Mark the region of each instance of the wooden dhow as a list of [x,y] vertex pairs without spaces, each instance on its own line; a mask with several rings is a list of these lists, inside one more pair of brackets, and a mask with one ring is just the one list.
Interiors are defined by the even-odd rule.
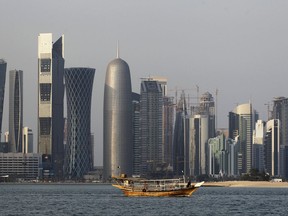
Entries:
[[158,197],[181,196],[190,196],[200,187],[205,183],[201,182],[193,184],[189,181],[185,183],[183,179],[161,179],[149,180],[137,178],[128,178],[114,177],[115,184],[111,185],[119,189],[123,192],[125,196],[139,196]]

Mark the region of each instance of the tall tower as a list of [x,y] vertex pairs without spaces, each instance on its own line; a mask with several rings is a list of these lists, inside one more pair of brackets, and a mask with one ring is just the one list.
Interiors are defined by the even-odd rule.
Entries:
[[239,161],[241,157],[242,165],[242,171],[239,172],[246,173],[247,173],[251,170],[252,166],[252,146],[253,130],[255,126],[255,123],[258,119],[258,115],[255,110],[252,109],[252,104],[250,103],[246,103],[248,104],[242,104],[237,106],[233,111],[229,113],[229,138],[234,139],[239,135],[240,152],[238,155],[239,159]]
[[111,61],[108,65],[106,73],[105,85],[104,89],[103,126],[103,175],[104,180],[108,179],[112,176],[116,176],[122,173],[124,173],[131,177],[133,170],[133,144],[132,121],[132,96],[130,72],[128,64],[119,57],[117,52],[117,58]]
[[23,71],[19,70],[11,70],[9,74],[9,152],[22,152],[22,144],[23,112]]
[[7,63],[2,59],[0,59],[0,141],[1,143],[2,130],[2,126],[3,110],[4,103],[5,87],[6,75],[6,71]]
[[284,97],[276,97],[273,102],[274,102],[273,106],[272,117],[274,119],[279,119],[281,124],[280,131],[280,137],[281,135],[280,142],[280,176],[281,176],[287,179],[288,177],[288,98]]
[[57,40],[53,45],[52,40],[52,33],[45,33],[38,36],[38,152],[42,154],[43,162],[43,172],[48,176],[62,177],[63,173],[64,143],[63,142],[64,125],[63,110],[64,88],[63,76],[64,70],[64,35]]
[[69,179],[80,179],[91,170],[92,161],[91,134],[91,103],[93,84],[95,69],[91,68],[67,68],[64,73],[67,95],[67,139],[65,159],[65,177]]
[[141,152],[142,160],[142,169],[141,174],[148,175],[155,175],[160,174],[156,172],[163,164],[164,160],[162,152],[163,150],[162,133],[162,129],[163,125],[162,122],[163,104],[163,100],[162,89],[158,81],[141,81],[140,104],[140,117],[141,121],[140,125],[141,131],[141,142],[142,154]]

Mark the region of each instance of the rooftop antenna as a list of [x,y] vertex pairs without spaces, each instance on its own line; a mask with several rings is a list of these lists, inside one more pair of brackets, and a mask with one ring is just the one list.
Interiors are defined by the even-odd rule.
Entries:
[[117,40],[117,49],[116,58],[119,58],[119,40]]

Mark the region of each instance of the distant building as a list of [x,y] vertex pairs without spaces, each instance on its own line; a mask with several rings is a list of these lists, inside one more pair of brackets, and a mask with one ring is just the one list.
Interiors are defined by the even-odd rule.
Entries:
[[106,73],[104,93],[103,120],[103,176],[104,180],[107,180],[124,172],[127,176],[132,176],[133,172],[133,152],[132,111],[132,92],[130,70],[127,63],[119,57],[117,52],[117,58],[113,60],[108,64]]
[[11,180],[13,181],[18,179],[29,180],[34,180],[40,178],[41,178],[42,172],[42,163],[41,154],[25,153],[0,153],[0,176],[8,175]]
[[93,84],[94,79],[95,69],[91,68],[66,68],[64,74],[66,87],[67,101],[67,141],[66,148],[65,161],[64,166],[65,178],[70,179],[82,179],[84,175],[88,173],[92,169],[92,165],[93,161],[92,158],[93,150],[92,152],[91,133],[91,104]]
[[64,71],[64,34],[55,42],[53,43],[51,33],[43,33],[38,36],[38,152],[43,155],[43,170],[45,173],[45,177],[50,178],[50,177],[63,178],[64,146],[64,137],[63,139],[64,129],[63,104],[64,96],[64,79],[63,75]]
[[246,103],[248,104],[242,104],[237,106],[233,111],[229,113],[229,138],[234,139],[239,136],[240,152],[238,155],[238,165],[240,165],[240,161],[241,159],[242,166],[242,170],[240,170],[240,173],[249,173],[252,167],[252,146],[253,130],[255,126],[255,122],[257,121],[258,117],[258,115],[255,110],[252,109],[252,104],[250,103]]
[[267,126],[266,127],[267,129],[265,139],[265,164],[266,172],[267,172],[272,176],[279,176],[280,174],[280,121],[277,119],[272,119],[267,122]]
[[288,179],[288,98],[284,97],[275,97],[274,100],[272,115],[272,119],[279,119],[281,124],[280,133],[281,138],[280,139],[280,176],[284,177],[284,178]]
[[256,123],[255,129],[253,133],[253,151],[252,156],[253,154],[252,161],[252,166],[254,169],[258,169],[261,172],[263,172],[265,167],[264,166],[264,143],[266,131],[266,122],[262,121],[263,120],[258,120]]
[[8,153],[8,142],[0,142],[0,153]]
[[25,127],[23,128],[22,139],[22,153],[34,153],[34,148],[33,137],[33,133],[32,129],[29,128],[29,127]]
[[133,175],[140,175],[141,171],[141,147],[140,128],[140,94],[134,93],[133,91],[132,96],[132,106],[133,114],[132,118],[133,126]]
[[3,111],[4,104],[5,88],[6,75],[6,71],[7,63],[2,59],[0,59],[0,141],[1,143],[2,131],[2,127]]
[[21,152],[23,151],[22,147],[22,143],[23,113],[23,71],[19,70],[11,70],[9,74],[9,152]]
[[224,134],[221,134],[214,138],[210,138],[208,141],[209,150],[208,163],[208,170],[209,170],[208,174],[213,176],[216,175],[223,174],[225,170],[225,161],[226,163],[225,156],[226,150],[225,146],[225,142],[226,140]]

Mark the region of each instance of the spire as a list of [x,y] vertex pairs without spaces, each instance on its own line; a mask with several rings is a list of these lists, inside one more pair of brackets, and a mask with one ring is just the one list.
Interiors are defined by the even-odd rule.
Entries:
[[117,49],[116,58],[119,58],[119,40],[117,40]]

